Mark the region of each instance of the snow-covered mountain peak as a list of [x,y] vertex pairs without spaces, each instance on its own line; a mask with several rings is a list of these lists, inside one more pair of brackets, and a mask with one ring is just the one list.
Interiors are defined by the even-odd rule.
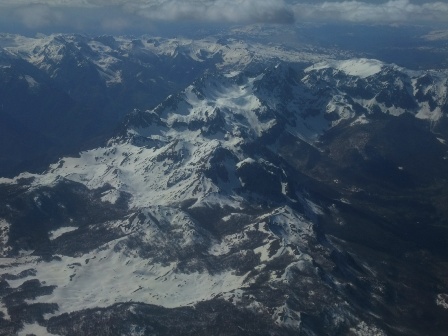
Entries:
[[[224,136],[230,139],[237,137],[240,141],[254,139],[272,126],[273,120],[260,120],[259,117],[266,109],[255,94],[255,83],[262,79],[263,75],[248,77],[233,74],[232,76],[212,74],[214,75],[206,75],[188,87],[181,93],[168,97],[166,101],[161,104],[152,111],[148,111],[148,116],[153,113],[159,116],[160,120],[159,124],[163,124],[170,128],[168,132],[171,138],[175,138],[189,132],[195,134],[199,131],[205,136],[213,137],[214,133],[220,139]],[[141,131],[147,133],[146,129]]]
[[382,70],[385,65],[383,62],[376,60],[371,59],[359,58],[360,59],[338,60],[333,60],[321,62],[313,65],[305,69],[305,73],[306,72],[324,69],[331,68],[341,71],[350,76],[354,76],[362,78],[366,78],[374,75],[378,73]]

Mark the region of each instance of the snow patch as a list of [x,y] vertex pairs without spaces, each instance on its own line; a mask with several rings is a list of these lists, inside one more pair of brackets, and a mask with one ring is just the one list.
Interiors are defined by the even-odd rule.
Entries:
[[253,164],[257,162],[253,159],[251,158],[247,158],[241,161],[236,164],[236,167],[239,169],[243,166],[247,164]]
[[350,125],[351,126],[367,124],[369,123],[369,121],[365,115],[363,113],[362,115],[355,119]]
[[39,83],[32,77],[28,75],[25,75],[24,77],[27,82],[27,83],[30,89],[31,88],[38,87],[39,85]]
[[448,309],[448,294],[438,294],[436,300],[436,304],[441,307],[445,309]]
[[[34,300],[26,300],[27,304],[40,303],[57,303],[59,307],[57,315],[92,308],[107,307],[119,302],[142,302],[172,308],[193,305],[199,301],[208,300],[219,294],[231,291],[241,287],[247,275],[237,276],[230,271],[214,274],[194,272],[190,273],[179,273],[176,269],[177,263],[162,264],[156,263],[134,256],[129,256],[115,252],[113,243],[107,250],[105,246],[81,257],[74,257],[60,256],[60,261],[44,262],[28,257],[27,261],[15,266],[11,271],[17,274],[30,267],[36,268],[37,273],[35,277],[48,286],[57,286],[52,294],[38,297]],[[30,277],[7,281],[11,287],[18,287]],[[14,260],[12,264],[18,262]]]
[[385,64],[380,61],[372,59],[359,58],[361,59],[337,60],[329,60],[318,63],[311,66],[305,69],[305,72],[307,72],[329,68],[332,68],[343,72],[348,75],[362,78],[366,78],[374,75],[380,72]]
[[0,257],[5,257],[11,249],[11,247],[6,245],[9,239],[10,224],[5,220],[4,219],[0,219]]
[[234,71],[230,72],[226,74],[223,75],[228,78],[232,78],[235,77],[241,73],[240,71]]
[[114,189],[106,191],[102,194],[101,199],[104,202],[108,202],[112,204],[115,204],[118,200],[120,197],[120,193],[118,190]]
[[60,336],[57,334],[53,334],[48,332],[47,328],[43,327],[36,323],[32,324],[24,324],[24,327],[19,331],[17,335],[20,336],[35,335],[42,336],[46,335],[47,336]]
[[367,325],[364,321],[360,323],[354,328],[350,328],[350,330],[354,335],[359,336],[386,336],[386,333],[380,329],[374,326],[371,326]]
[[275,311],[273,315],[273,319],[277,325],[278,325],[289,328],[299,330],[301,325],[301,316],[300,312],[297,312],[289,308],[287,304],[284,305],[275,309]]
[[440,107],[436,107],[435,109],[431,109],[428,103],[424,102],[419,104],[420,106],[418,111],[415,117],[421,119],[427,120],[436,121],[443,117],[443,113]]
[[220,244],[216,244],[211,246],[208,252],[210,254],[215,256],[219,256],[223,255],[228,254],[231,250],[227,242],[226,241],[222,241]]
[[50,240],[54,240],[66,233],[71,232],[78,229],[78,227],[62,227],[55,230],[49,232],[49,238]]
[[305,201],[307,205],[310,209],[315,215],[323,215],[324,213],[324,212],[320,206],[319,206],[315,203],[308,199],[305,200]]

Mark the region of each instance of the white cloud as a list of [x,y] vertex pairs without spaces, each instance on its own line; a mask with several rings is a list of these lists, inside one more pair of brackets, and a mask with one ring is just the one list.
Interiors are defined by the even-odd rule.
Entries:
[[132,12],[153,20],[167,20],[171,21],[178,20],[210,21],[215,22],[255,22],[278,23],[292,23],[294,19],[292,8],[280,0],[220,0],[210,1],[192,0],[188,1],[170,0],[161,0],[157,1],[143,1],[128,3],[123,7]]
[[432,22],[447,23],[448,13],[448,3],[439,1],[412,0],[366,0],[362,1],[312,0],[129,0],[0,0],[0,21],[4,18],[9,20],[13,17],[24,26],[30,28],[55,27],[63,25],[67,28],[83,29],[95,26],[118,31],[122,29],[144,24],[149,25],[159,21],[172,22],[190,22],[269,23],[291,23],[299,21],[329,21],[381,23]]
[[39,5],[34,5],[32,6],[19,8],[16,13],[17,15],[25,26],[31,28],[38,28],[44,26],[48,26],[64,22],[64,15],[62,11],[53,9],[47,6]]
[[433,21],[446,22],[448,18],[448,4],[440,2],[431,2],[420,4],[414,4],[407,0],[393,0],[378,4],[356,1],[328,2],[317,4],[297,4],[293,5],[296,19],[325,20],[357,22],[392,23]]
[[131,26],[131,22],[122,18],[116,18],[112,19],[104,19],[101,23],[101,28],[106,31],[111,31],[113,32],[118,31],[116,32],[122,31],[127,28]]

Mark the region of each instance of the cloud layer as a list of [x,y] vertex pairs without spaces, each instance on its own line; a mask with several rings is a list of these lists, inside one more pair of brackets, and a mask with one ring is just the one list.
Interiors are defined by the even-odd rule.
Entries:
[[295,15],[295,19],[327,20],[357,22],[390,23],[394,23],[437,22],[448,22],[448,3],[436,2],[431,2],[416,4],[412,3],[408,0],[394,0],[381,3],[371,3],[356,1],[330,2],[326,2],[319,4],[297,4],[293,5]]
[[124,5],[125,9],[134,13],[145,17],[152,20],[166,20],[170,21],[189,20],[200,21],[223,22],[255,22],[278,23],[290,23],[294,22],[294,15],[291,7],[280,0],[220,0],[210,1],[192,0],[188,1],[170,0],[155,0],[151,1],[142,1]]
[[7,24],[20,24],[30,29],[55,28],[62,27],[79,30],[97,27],[107,30],[118,31],[127,27],[149,25],[162,22],[189,22],[238,23],[280,23],[287,24],[306,21],[382,23],[437,22],[445,24],[448,20],[448,3],[439,1],[412,0],[391,0],[387,1],[377,0],[354,1],[320,0],[313,1],[307,0],[135,0],[131,1],[125,0],[0,0],[0,21],[4,22],[2,29]]

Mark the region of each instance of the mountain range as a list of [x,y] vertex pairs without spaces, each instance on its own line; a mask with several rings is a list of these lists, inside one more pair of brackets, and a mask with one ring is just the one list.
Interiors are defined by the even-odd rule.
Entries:
[[338,50],[302,45],[296,48],[220,35],[199,39],[62,35],[30,37],[0,35],[1,164],[0,201],[0,334],[76,335],[443,335],[448,328],[448,70],[415,70]]

